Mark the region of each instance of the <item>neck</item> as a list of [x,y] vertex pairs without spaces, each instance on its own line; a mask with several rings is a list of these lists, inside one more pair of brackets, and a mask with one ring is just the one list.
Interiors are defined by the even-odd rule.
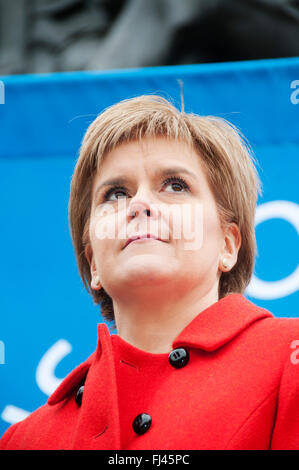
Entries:
[[116,326],[120,337],[137,348],[147,352],[159,354],[162,353],[167,353],[171,351],[173,342],[180,333],[198,314],[214,303],[218,301],[218,285],[205,292],[199,292],[198,287],[190,290],[186,293],[175,289],[168,292],[152,292],[147,296],[143,295],[142,298],[135,295],[122,300],[113,301]]

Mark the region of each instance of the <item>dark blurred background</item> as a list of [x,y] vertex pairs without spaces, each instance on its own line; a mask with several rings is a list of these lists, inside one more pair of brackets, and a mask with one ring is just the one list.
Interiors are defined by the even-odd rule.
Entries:
[[299,56],[299,0],[51,0],[0,0],[0,73],[3,75],[83,70],[101,70],[138,67],[232,61]]

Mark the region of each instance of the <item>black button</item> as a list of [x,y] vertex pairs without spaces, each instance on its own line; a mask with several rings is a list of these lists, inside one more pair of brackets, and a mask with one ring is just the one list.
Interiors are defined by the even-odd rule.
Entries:
[[80,408],[82,401],[83,394],[84,388],[83,384],[78,390],[75,398],[76,403]]
[[183,348],[177,348],[172,351],[169,355],[169,361],[172,366],[178,369],[183,367],[188,363],[189,359],[189,354],[187,350]]
[[133,424],[133,428],[135,432],[136,433],[140,435],[145,434],[143,433],[147,432],[151,425],[152,420],[150,415],[146,414],[147,413],[144,413],[140,414],[134,419]]

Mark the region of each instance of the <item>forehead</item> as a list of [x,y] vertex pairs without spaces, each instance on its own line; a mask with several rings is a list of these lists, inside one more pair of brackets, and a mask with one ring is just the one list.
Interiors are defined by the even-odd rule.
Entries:
[[170,165],[178,165],[182,168],[190,169],[194,172],[202,172],[204,168],[199,154],[189,145],[182,141],[170,140],[162,137],[160,138],[147,138],[140,141],[135,141],[121,144],[111,151],[107,153],[99,163],[96,179],[104,178],[114,172],[129,171],[145,170],[148,174],[155,173],[158,168],[166,168]]

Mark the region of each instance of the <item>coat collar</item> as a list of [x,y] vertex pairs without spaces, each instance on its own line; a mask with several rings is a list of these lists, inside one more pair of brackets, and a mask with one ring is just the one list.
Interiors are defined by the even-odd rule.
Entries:
[[82,363],[69,373],[48,399],[47,403],[51,406],[57,404],[68,396],[73,393],[74,389],[76,389],[80,383],[83,383],[91,366],[92,362],[92,358],[94,357],[95,353],[89,357],[86,361]]
[[[211,305],[196,316],[182,331],[173,342],[172,346],[174,349],[181,346],[198,348],[207,351],[214,351],[228,342],[254,322],[260,319],[273,316],[269,311],[257,306],[248,300],[241,294],[233,293],[223,298]],[[104,323],[98,325],[98,344],[97,349],[87,360],[72,371],[63,381],[53,394],[48,398],[48,405],[54,405],[62,400],[71,394],[85,378],[90,368],[95,362],[99,360],[103,350],[106,350],[111,341],[108,326]]]
[[267,310],[257,306],[248,300],[244,295],[238,293],[234,293],[228,295],[211,305],[196,316],[178,336],[173,343],[173,347],[186,346],[198,348],[208,351],[214,351],[232,339],[251,324],[256,321],[266,317],[273,317],[273,315]]

